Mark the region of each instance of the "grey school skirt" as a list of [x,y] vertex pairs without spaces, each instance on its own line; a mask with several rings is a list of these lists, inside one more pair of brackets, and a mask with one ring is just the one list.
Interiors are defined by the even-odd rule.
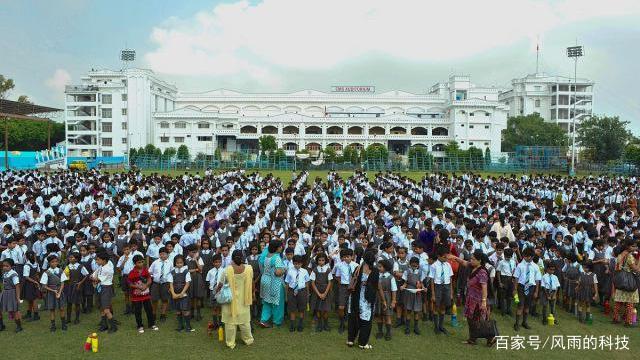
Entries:
[[18,302],[16,298],[16,289],[12,289],[8,290],[5,290],[0,293],[0,312],[14,312],[19,311],[19,306]]

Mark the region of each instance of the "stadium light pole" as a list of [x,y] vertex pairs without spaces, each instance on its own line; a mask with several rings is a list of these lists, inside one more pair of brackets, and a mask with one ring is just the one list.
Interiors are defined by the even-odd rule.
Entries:
[[567,57],[574,59],[574,98],[573,102],[572,131],[572,140],[571,161],[570,176],[575,176],[576,145],[576,122],[577,116],[576,112],[577,94],[577,63],[579,58],[583,56],[583,47],[578,45],[575,46],[567,47]]

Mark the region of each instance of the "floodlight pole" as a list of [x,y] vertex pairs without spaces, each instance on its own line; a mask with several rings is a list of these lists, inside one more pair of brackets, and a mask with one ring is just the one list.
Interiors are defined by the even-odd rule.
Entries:
[[4,147],[5,167],[5,171],[9,171],[9,162],[8,153],[9,149],[8,144],[8,116],[4,116],[4,125],[5,129],[4,134]]
[[576,112],[577,98],[577,64],[579,57],[583,56],[583,50],[582,46],[575,45],[577,46],[569,47],[567,49],[567,53],[568,57],[574,59],[574,99],[573,103],[572,130],[572,139],[571,162],[571,166],[569,174],[571,176],[575,176],[576,145],[576,124],[577,116]]

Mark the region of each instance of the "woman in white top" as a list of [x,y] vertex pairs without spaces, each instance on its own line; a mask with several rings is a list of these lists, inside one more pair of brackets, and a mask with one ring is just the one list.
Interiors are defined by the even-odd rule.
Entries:
[[499,240],[504,237],[508,238],[510,242],[515,241],[515,237],[510,224],[505,221],[505,214],[500,214],[497,222],[494,223],[490,230],[491,231],[495,231]]

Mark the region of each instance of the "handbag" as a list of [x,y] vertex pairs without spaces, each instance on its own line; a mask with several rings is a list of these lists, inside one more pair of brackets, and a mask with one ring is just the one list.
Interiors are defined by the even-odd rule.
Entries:
[[615,288],[622,291],[632,292],[638,289],[635,276],[630,272],[622,270],[616,270],[613,277],[613,283]]
[[231,303],[232,299],[232,292],[228,283],[225,283],[220,290],[215,296],[216,302],[219,304],[226,304]]
[[491,319],[484,320],[474,320],[468,322],[469,326],[469,330],[470,338],[475,339],[479,338],[490,339],[499,335],[496,321]]

